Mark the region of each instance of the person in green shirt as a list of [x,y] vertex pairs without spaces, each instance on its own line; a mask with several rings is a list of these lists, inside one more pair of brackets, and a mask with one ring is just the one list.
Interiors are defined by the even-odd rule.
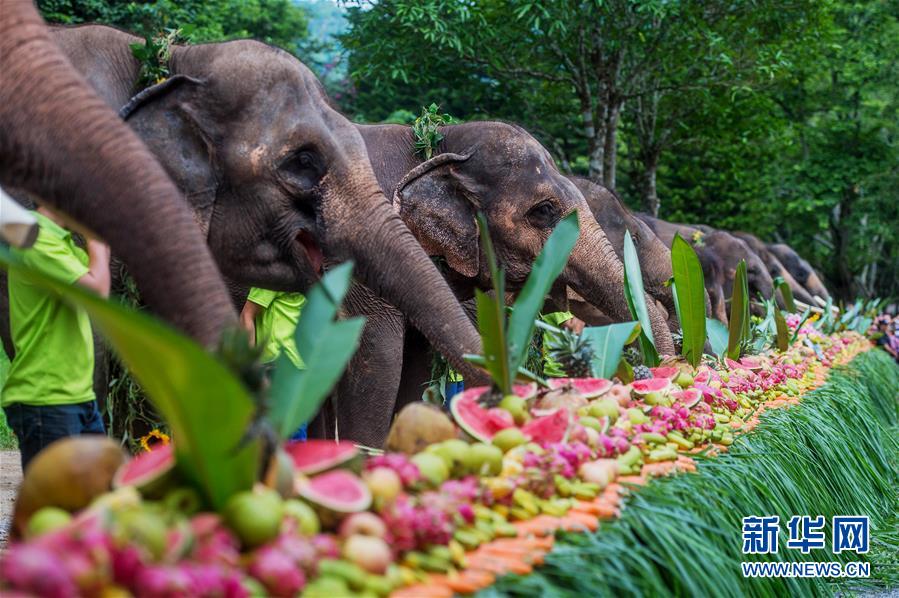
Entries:
[[[304,364],[294,342],[294,335],[299,318],[306,299],[302,293],[273,291],[254,287],[250,291],[240,315],[241,326],[249,333],[251,341],[254,345],[264,343],[262,359],[263,363],[272,364],[283,351],[297,369],[305,369]],[[297,439],[305,439],[305,424],[292,438]]]
[[[91,325],[87,314],[34,285],[18,272],[11,271],[8,278],[10,330],[15,352],[0,398],[9,425],[17,437],[23,469],[42,448],[58,439],[73,435],[105,432],[93,387],[94,355]],[[109,248],[97,239],[87,238],[86,252],[75,244],[71,232],[64,227],[62,217],[45,207],[39,207],[35,214],[41,229],[32,248],[12,251],[29,267],[39,270],[68,284],[77,284],[107,298],[110,289]]]

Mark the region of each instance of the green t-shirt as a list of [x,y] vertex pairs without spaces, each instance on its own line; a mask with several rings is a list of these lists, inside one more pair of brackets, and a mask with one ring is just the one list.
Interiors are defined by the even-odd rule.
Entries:
[[[73,307],[29,282],[19,273],[11,271],[8,278],[10,326],[15,353],[0,400],[3,405],[18,403],[41,406],[83,403],[95,399],[93,387],[94,353],[90,321],[85,311]],[[41,229],[32,248],[12,251],[27,265],[56,278],[67,284],[73,284],[90,271],[88,255],[74,243],[71,233],[39,213],[35,213]]]
[[[544,330],[543,335],[544,375],[547,377],[566,377],[567,375],[559,363],[550,357],[548,348],[552,340],[552,333]],[[573,318],[573,314],[569,312],[554,312],[541,315],[541,319],[546,323],[556,327],[560,327],[565,322]]]
[[273,291],[259,288],[251,288],[249,293],[248,300],[266,309],[257,315],[255,323],[255,339],[257,344],[264,343],[263,361],[267,363],[275,360],[279,354],[283,351],[297,368],[304,368],[303,362],[295,346],[294,337],[295,332],[302,308],[306,301],[305,296],[299,293]]

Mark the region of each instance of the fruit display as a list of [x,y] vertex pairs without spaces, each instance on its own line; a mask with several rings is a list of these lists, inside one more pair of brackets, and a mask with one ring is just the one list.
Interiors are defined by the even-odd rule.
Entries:
[[422,403],[409,405],[396,418],[385,453],[365,456],[352,443],[315,440],[287,443],[272,452],[265,474],[253,489],[233,494],[218,512],[209,511],[196,491],[182,483],[172,455],[179,439],[127,461],[117,445],[103,438],[78,437],[60,441],[28,467],[17,506],[14,531],[18,536],[0,560],[0,592],[5,596],[347,596],[447,596],[477,592],[505,573],[527,574],[552,550],[556,530],[592,532],[627,508],[626,496],[654,477],[697,470],[691,454],[725,452],[740,434],[752,430],[765,410],[796,404],[806,392],[823,384],[829,369],[872,347],[866,338],[852,331],[826,336],[811,330],[817,351],[803,343],[806,333],[787,351],[693,366],[672,360],[645,371],[631,384],[595,378],[552,379],[546,387],[522,383],[506,396],[490,387],[469,388],[452,400],[450,414]]

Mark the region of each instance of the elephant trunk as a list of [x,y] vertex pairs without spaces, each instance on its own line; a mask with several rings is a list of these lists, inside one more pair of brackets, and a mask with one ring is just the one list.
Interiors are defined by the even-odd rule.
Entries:
[[[624,291],[624,270],[623,265],[605,234],[593,218],[584,216],[584,212],[580,212],[580,221],[581,233],[562,275],[569,286],[615,321],[628,321],[633,319],[626,302]],[[646,302],[656,347],[660,354],[667,355],[674,354],[673,340],[664,318],[655,307],[654,301],[647,295]]]
[[[348,226],[347,222],[333,227],[327,241],[331,254],[344,255],[355,260],[358,266],[356,271],[362,282],[376,294],[397,307],[466,380],[476,383],[487,382],[484,373],[463,359],[463,354],[481,354],[480,336],[441,274],[399,217],[391,208],[373,175],[358,185],[349,184],[364,191],[352,193],[357,203],[352,219],[362,225]],[[329,213],[326,207],[324,217],[337,223],[342,216]],[[324,206],[338,205],[342,202],[324,201]]]
[[6,2],[0,25],[0,160],[0,181],[31,193],[46,204],[59,210],[105,241],[129,268],[147,304],[158,314],[208,347],[216,343],[224,326],[237,320],[219,272],[183,197],[142,142],[92,90],[51,40],[47,28],[30,2]]

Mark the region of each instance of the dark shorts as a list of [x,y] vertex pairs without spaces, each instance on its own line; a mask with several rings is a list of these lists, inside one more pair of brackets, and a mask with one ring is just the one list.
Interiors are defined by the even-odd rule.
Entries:
[[36,406],[13,403],[4,408],[8,424],[16,436],[21,456],[23,470],[30,460],[41,450],[54,441],[65,437],[83,434],[104,434],[105,430],[96,400],[82,403],[65,405]]

